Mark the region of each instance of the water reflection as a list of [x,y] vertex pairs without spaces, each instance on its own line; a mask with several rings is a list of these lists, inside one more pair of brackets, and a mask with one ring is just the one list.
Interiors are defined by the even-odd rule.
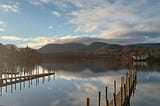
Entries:
[[5,65],[1,67],[0,74],[0,96],[3,96],[3,91],[4,89],[6,93],[9,92],[9,88],[11,93],[12,93],[18,89],[21,91],[24,88],[28,86],[29,89],[32,85],[34,85],[35,83],[36,86],[40,83],[39,80],[42,79],[42,83],[43,85],[47,76],[49,82],[51,78],[50,77],[55,74],[55,71],[53,70],[46,70],[39,66],[34,66],[36,65],[32,66],[31,65],[25,66],[17,66],[5,64]]
[[[129,64],[117,63],[116,61],[96,60],[87,60],[89,61],[71,62],[60,62],[44,63],[40,65],[31,64],[15,65],[8,65],[4,64],[0,71],[1,79],[16,77],[32,76],[44,74],[47,76],[43,76],[38,78],[32,79],[34,77],[25,77],[28,78],[32,78],[28,80],[16,83],[6,86],[1,86],[1,92],[2,96],[0,98],[0,104],[7,106],[48,106],[82,106],[86,105],[86,99],[87,97],[91,98],[91,106],[98,106],[98,90],[102,91],[102,105],[106,104],[105,103],[105,87],[108,86],[108,95],[110,101],[112,99],[113,89],[113,81],[116,80],[118,84],[117,87],[118,89],[120,86],[120,82],[121,76],[123,76],[130,71],[130,67],[138,69],[138,83],[137,88],[135,92],[135,96],[131,99],[131,106],[143,106],[141,105],[149,106],[154,104],[150,101],[155,101],[155,106],[159,102],[158,99],[160,98],[158,90],[160,87],[159,83],[160,79],[159,65],[150,65],[150,63],[145,63],[143,64],[139,63],[135,63],[131,65]],[[45,74],[55,72],[56,73],[53,78],[49,77]],[[0,85],[5,84],[5,81],[2,81]],[[16,81],[13,78],[12,82]],[[7,86],[7,92],[5,91]],[[7,82],[9,83],[9,79]]]

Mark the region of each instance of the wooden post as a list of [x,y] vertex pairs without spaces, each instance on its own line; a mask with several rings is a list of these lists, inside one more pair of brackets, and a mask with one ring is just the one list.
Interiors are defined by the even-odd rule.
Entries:
[[130,96],[130,86],[131,88],[130,83],[130,75],[128,79],[129,80],[128,83],[129,81],[128,86],[128,96]]
[[90,106],[90,100],[91,99],[87,98],[87,106]]
[[106,106],[108,106],[108,96],[107,98],[108,95],[108,91],[107,93],[108,87],[106,85]]
[[118,105],[116,103],[116,95],[117,94],[113,93],[113,106],[114,106]]
[[126,97],[126,84],[124,84],[124,93],[123,91],[124,95],[124,101]]
[[123,87],[120,87],[120,106],[124,105],[123,104]]
[[126,85],[125,83],[126,87],[125,85],[125,91],[126,95],[128,95],[128,91],[127,93],[128,87],[128,72],[126,75]]
[[99,97],[98,106],[100,106],[101,102],[101,91],[99,91]]
[[114,92],[116,95],[116,81],[114,81]]

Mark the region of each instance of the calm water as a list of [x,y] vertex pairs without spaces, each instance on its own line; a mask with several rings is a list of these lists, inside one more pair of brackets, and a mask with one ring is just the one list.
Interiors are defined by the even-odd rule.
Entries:
[[[6,86],[1,87],[0,105],[9,106],[85,106],[86,102],[86,98],[89,97],[91,101],[91,106],[97,106],[98,96],[98,91],[102,91],[102,106],[104,103],[105,91],[105,87],[108,86],[109,97],[110,101],[112,96],[113,90],[113,81],[115,80],[120,84],[120,78],[128,72],[129,70],[128,66],[121,64],[122,65],[116,64],[112,62],[98,61],[86,63],[85,62],[81,63],[74,62],[74,63],[69,62],[65,63],[57,62],[59,63],[44,63],[38,66],[28,66],[24,68],[18,67],[10,67],[10,69],[15,70],[12,72],[20,72],[16,76],[22,75],[27,75],[31,74],[36,75],[38,69],[39,70],[39,74],[51,72],[55,71],[55,75],[38,78],[31,81],[27,81]],[[160,102],[160,91],[159,93],[160,85],[160,72],[156,66],[151,67],[146,63],[134,67],[138,69],[137,75],[138,81],[137,79],[137,84],[135,93],[131,100],[131,106],[158,106]],[[2,78],[9,77],[3,73],[4,71],[6,67],[5,68],[1,68]],[[120,86],[118,83],[118,87]]]

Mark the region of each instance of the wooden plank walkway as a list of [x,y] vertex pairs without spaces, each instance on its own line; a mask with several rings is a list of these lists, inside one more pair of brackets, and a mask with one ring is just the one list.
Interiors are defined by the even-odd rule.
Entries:
[[[121,85],[120,90],[117,94],[116,91],[116,81],[114,81],[114,88],[113,99],[110,101],[108,101],[107,94],[107,86],[106,89],[106,99],[105,97],[106,105],[104,106],[130,106],[130,100],[132,93],[133,92],[134,92],[136,86],[137,80],[136,70],[132,71],[129,71],[131,72],[127,73],[125,77],[123,77],[125,76],[121,77]],[[99,90],[99,93],[98,106],[101,106],[101,93]],[[90,106],[90,100],[91,99],[87,98],[87,105],[85,106]]]
[[31,80],[43,77],[48,76],[55,74],[56,73],[52,72],[50,73],[38,74],[34,75],[30,75],[20,76],[14,77],[4,78],[0,78],[0,87],[6,86],[18,83]]

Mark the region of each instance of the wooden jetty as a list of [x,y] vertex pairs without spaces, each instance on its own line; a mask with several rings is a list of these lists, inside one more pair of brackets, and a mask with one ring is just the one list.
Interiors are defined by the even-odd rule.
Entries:
[[[127,73],[125,77],[123,77],[125,76],[121,77],[121,85],[120,90],[118,93],[116,90],[116,81],[114,81],[114,90],[113,97],[111,101],[108,100],[107,93],[107,89],[108,89],[106,86],[106,92],[105,96],[106,95],[105,99],[106,103],[105,103],[106,105],[104,106],[130,106],[130,100],[132,93],[133,92],[134,92],[136,86],[137,80],[136,70],[132,71],[129,71],[131,72]],[[99,90],[98,105],[99,106],[101,106],[101,93]],[[87,105],[85,106],[90,106],[90,100],[91,99],[87,98]]]
[[25,75],[24,73],[24,75],[18,74],[20,75],[9,73],[7,73],[12,75],[9,77],[2,78],[2,74],[1,73],[0,82],[0,96],[2,96],[2,87],[6,87],[6,93],[7,91],[7,86],[11,85],[11,94],[13,91],[13,85],[15,85],[15,91],[16,89],[16,84],[19,83],[20,83],[19,87],[20,85],[20,91],[22,88],[22,81],[23,83],[23,87],[25,87],[25,82],[28,81],[28,88],[29,86],[29,89],[32,84],[32,80],[34,80],[35,78],[36,82],[36,86],[39,82],[39,78],[43,78],[42,81],[42,83],[44,83],[45,77],[48,76],[48,81],[50,80],[50,76],[53,75],[55,75],[55,72],[47,72],[49,73],[34,74],[29,74]]

